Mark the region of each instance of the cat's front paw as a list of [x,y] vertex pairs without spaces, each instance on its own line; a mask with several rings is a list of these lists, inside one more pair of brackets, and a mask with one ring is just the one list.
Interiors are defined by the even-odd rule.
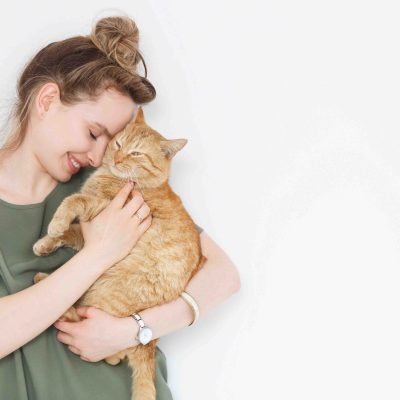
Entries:
[[70,225],[69,221],[66,219],[53,218],[51,222],[49,223],[47,232],[49,236],[54,238],[62,236],[65,232],[69,229]]
[[37,241],[33,246],[33,251],[35,255],[40,256],[46,256],[54,251],[61,246],[63,245],[62,241],[51,237],[47,235]]
[[49,274],[40,272],[36,273],[33,279],[33,281],[35,284],[44,279],[48,276],[49,276]]

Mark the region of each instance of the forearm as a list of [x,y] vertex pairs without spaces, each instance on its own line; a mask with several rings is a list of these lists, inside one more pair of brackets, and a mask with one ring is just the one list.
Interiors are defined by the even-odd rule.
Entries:
[[[238,287],[237,280],[232,278],[237,272],[234,266],[228,260],[216,259],[208,259],[200,270],[191,279],[185,289],[188,293],[194,297],[199,307],[201,317],[222,303],[233,294],[238,291]],[[140,314],[147,325],[152,328],[153,334],[153,338],[157,338],[173,332],[189,325],[193,319],[193,314],[189,305],[180,297],[170,302],[143,310]],[[129,334],[136,335],[137,329],[137,324],[132,317],[123,318],[122,325],[124,330]]]
[[1,328],[0,343],[0,358],[4,357],[31,340],[46,329],[72,305],[76,302],[97,278],[102,274],[106,267],[101,260],[97,260],[96,255],[82,250],[42,281],[14,294],[0,298],[0,324]]

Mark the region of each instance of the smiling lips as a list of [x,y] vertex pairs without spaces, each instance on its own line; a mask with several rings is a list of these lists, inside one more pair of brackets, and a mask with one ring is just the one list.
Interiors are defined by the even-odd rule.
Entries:
[[72,173],[75,173],[79,171],[81,167],[81,165],[74,157],[69,154],[68,155],[68,162],[69,168]]

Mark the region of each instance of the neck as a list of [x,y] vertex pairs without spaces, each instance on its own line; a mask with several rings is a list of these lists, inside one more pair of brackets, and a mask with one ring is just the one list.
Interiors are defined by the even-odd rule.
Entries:
[[25,138],[24,142],[15,150],[5,153],[1,160],[0,185],[5,188],[11,193],[14,193],[32,201],[40,201],[59,182],[48,174],[35,155],[32,151],[32,147],[28,142],[28,138]]

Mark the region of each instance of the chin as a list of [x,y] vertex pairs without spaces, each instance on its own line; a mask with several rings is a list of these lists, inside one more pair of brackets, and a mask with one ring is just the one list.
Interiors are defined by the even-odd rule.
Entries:
[[65,176],[57,177],[56,176],[57,181],[65,183],[71,180],[75,174],[71,174],[71,173]]

